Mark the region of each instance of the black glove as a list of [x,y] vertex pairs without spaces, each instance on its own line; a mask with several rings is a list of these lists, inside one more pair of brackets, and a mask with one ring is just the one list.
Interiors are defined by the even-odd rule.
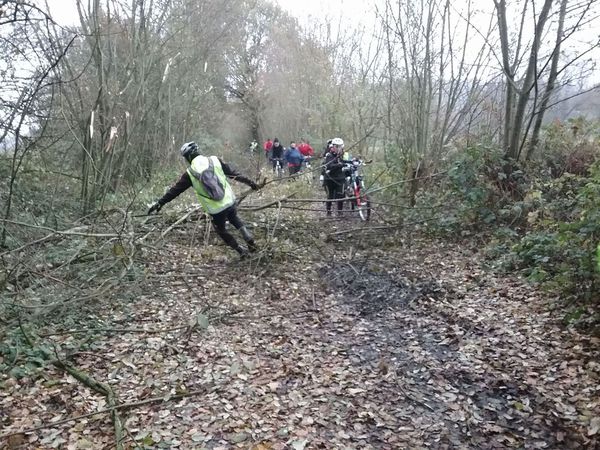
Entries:
[[255,182],[251,181],[250,181],[249,185],[253,191],[254,189],[255,191],[259,189],[259,187]]
[[159,212],[161,209],[163,205],[157,201],[158,202],[153,203],[149,209],[147,214],[149,215],[153,213],[154,212]]

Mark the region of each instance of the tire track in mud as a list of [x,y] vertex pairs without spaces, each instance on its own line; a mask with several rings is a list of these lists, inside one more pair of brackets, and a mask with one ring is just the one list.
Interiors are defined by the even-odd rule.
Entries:
[[[569,356],[559,351],[552,352],[539,336],[528,337],[527,332],[538,328],[521,328],[520,316],[528,311],[526,303],[499,297],[490,287],[493,283],[482,286],[474,284],[467,289],[456,285],[453,279],[438,279],[422,275],[436,272],[430,267],[417,267],[399,257],[394,265],[382,259],[344,262],[322,271],[321,275],[333,292],[341,292],[337,300],[353,309],[371,333],[371,340],[352,344],[353,350],[360,355],[359,364],[377,364],[395,372],[398,378],[384,389],[390,393],[411,391],[405,397],[415,404],[420,416],[445,425],[428,444],[454,448],[464,447],[473,448],[588,448],[592,441],[584,437],[582,423],[577,423],[573,414],[565,415],[560,404],[573,411],[585,408],[585,401],[569,402],[568,392],[561,392],[561,402],[557,403],[552,391],[552,376],[544,380],[541,374],[556,372],[556,367]],[[519,351],[519,346],[528,339],[552,357],[549,361]],[[554,321],[539,318],[550,334],[561,334]],[[535,374],[536,379],[528,378],[527,371],[515,367],[515,352],[522,368],[530,366],[529,374]],[[593,378],[581,377],[586,386],[593,386]],[[535,294],[530,287],[519,284],[516,288]],[[412,267],[404,271],[398,267]]]

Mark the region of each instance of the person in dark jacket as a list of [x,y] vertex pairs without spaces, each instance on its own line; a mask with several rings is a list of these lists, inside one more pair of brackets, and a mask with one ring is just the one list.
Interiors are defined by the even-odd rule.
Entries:
[[[204,211],[211,216],[213,225],[217,233],[226,244],[244,257],[250,252],[258,250],[251,234],[237,214],[235,196],[227,178],[233,179],[248,185],[254,190],[260,189],[258,185],[253,181],[243,176],[215,155],[209,157],[201,155],[198,146],[195,142],[188,142],[181,147],[180,152],[189,164],[188,168],[168,191],[149,208],[148,213],[159,212],[164,205],[177,197],[192,186]],[[247,250],[239,245],[234,236],[229,233],[225,227],[228,220],[241,234],[248,246]]]
[[339,138],[334,138],[332,142],[331,146],[325,156],[323,167],[323,172],[324,184],[327,195],[328,202],[326,202],[326,208],[327,216],[331,216],[332,200],[337,200],[337,209],[338,215],[342,215],[344,193],[343,191],[347,165],[343,160],[344,148],[343,140]]
[[327,154],[331,149],[332,145],[332,140],[334,139],[329,139],[323,149],[322,157],[325,158]]
[[284,156],[284,148],[280,143],[277,137],[273,141],[273,145],[271,148],[271,159],[273,167],[273,171],[275,172],[277,159],[278,160],[283,160]]
[[299,172],[302,166],[304,158],[300,150],[296,146],[296,142],[292,141],[289,148],[285,151],[285,159],[288,165],[289,175],[291,176]]

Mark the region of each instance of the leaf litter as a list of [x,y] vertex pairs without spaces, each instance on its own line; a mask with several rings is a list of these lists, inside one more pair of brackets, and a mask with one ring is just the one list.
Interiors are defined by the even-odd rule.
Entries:
[[[270,257],[242,262],[210,252],[191,253],[184,229],[160,249],[147,253],[146,282],[142,293],[130,302],[98,313],[94,321],[137,330],[83,336],[66,333],[50,337],[56,347],[68,348],[84,337],[93,343],[92,350],[68,356],[76,366],[113,387],[121,404],[159,397],[159,401],[123,410],[126,431],[125,448],[252,449],[370,448],[374,449],[421,448],[593,448],[598,445],[600,406],[599,340],[562,326],[543,294],[515,278],[497,276],[484,271],[475,251],[409,236],[383,234],[359,240],[350,257],[339,241],[319,242],[280,252],[276,244],[265,252]],[[0,397],[3,435],[13,434],[0,441],[8,448],[112,448],[115,442],[108,413],[52,426],[59,421],[106,409],[105,399],[52,366],[40,368],[39,375],[14,379],[3,376]],[[311,241],[314,224],[283,217],[279,229],[279,242]],[[43,425],[49,428],[23,434],[18,432]]]

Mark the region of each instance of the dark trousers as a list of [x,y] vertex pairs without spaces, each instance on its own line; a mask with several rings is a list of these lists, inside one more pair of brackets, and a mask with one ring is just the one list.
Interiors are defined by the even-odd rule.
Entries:
[[[329,179],[325,181],[325,187],[327,194],[327,199],[330,200],[340,199],[337,203],[337,207],[338,213],[341,213],[343,206],[343,201],[344,195],[343,190],[344,180],[338,181],[333,180]],[[326,211],[330,214],[331,210],[332,202],[326,202]]]
[[301,168],[301,165],[295,165],[297,166],[289,165],[288,166],[289,174],[290,176],[295,174],[299,172]]
[[226,222],[228,221],[237,229],[243,228],[244,224],[237,214],[237,210],[235,205],[233,205],[221,212],[211,216],[213,225],[216,232],[226,244],[235,249],[238,250],[239,246],[234,236],[229,233],[226,228]]

